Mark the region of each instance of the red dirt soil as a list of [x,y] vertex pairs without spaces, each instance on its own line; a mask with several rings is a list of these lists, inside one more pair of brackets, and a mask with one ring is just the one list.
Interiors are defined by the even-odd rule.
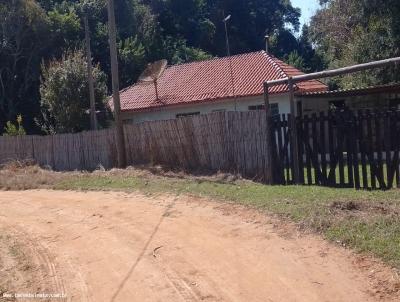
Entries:
[[242,207],[189,197],[168,196],[146,197],[142,195],[111,192],[70,192],[38,190],[38,191],[0,192],[0,227],[2,234],[17,240],[27,257],[33,261],[35,276],[33,282],[28,269],[9,284],[8,291],[45,291],[49,293],[64,293],[66,298],[53,301],[225,301],[263,302],[268,301],[302,301],[306,302],[337,301],[400,301],[395,273],[390,269],[376,262],[329,243],[313,235],[301,234],[293,227],[259,213]]

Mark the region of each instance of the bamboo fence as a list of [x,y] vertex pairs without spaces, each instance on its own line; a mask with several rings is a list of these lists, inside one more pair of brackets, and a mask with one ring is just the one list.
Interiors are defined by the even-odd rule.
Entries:
[[[266,135],[265,112],[259,111],[251,112],[220,112],[204,115],[161,121],[154,121],[137,124],[128,124],[124,126],[128,165],[143,164],[161,164],[188,170],[200,170],[235,172],[239,173],[246,177],[261,179],[265,177],[266,165]],[[92,170],[102,167],[109,169],[117,166],[116,142],[114,129],[108,129],[74,134],[64,134],[48,136],[34,136],[0,137],[0,163],[15,160],[23,160],[30,159],[42,166],[46,166],[58,171],[85,170]]]

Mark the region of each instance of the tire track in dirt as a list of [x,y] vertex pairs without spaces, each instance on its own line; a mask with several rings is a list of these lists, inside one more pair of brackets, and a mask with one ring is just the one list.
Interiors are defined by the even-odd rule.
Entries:
[[[29,238],[29,235],[20,228],[15,226],[8,226],[7,229],[3,229],[6,234],[18,242],[18,246],[21,250],[21,254],[28,257],[26,259],[26,265],[34,271],[30,274],[27,270],[24,275],[24,281],[20,280],[22,288],[18,288],[18,285],[13,288],[13,293],[44,294],[65,294],[65,288],[61,273],[57,270],[53,257],[47,248],[38,241]],[[60,297],[59,301],[68,301],[65,299]],[[33,286],[29,286],[29,285],[34,282]]]
[[[25,290],[24,293],[57,294],[61,294],[66,297],[56,299],[63,302],[72,301],[71,297],[65,294],[68,292],[64,278],[67,277],[70,283],[73,275],[81,281],[78,283],[80,288],[79,293],[75,291],[74,295],[79,297],[79,301],[85,302],[89,300],[87,296],[87,289],[79,271],[76,267],[71,266],[69,262],[62,262],[62,268],[60,267],[61,263],[57,263],[55,255],[50,252],[50,248],[37,236],[31,233],[26,232],[23,228],[17,225],[9,226],[8,224],[6,233],[10,236],[12,236],[24,250],[29,251],[29,256],[33,262],[39,275],[34,277],[35,279],[35,286],[32,286],[30,293]],[[0,225],[4,225],[4,221],[0,220]],[[41,292],[36,291],[41,287]]]
[[[180,272],[176,270],[168,264],[168,260],[163,258],[161,250],[161,254],[152,254],[156,262],[165,275],[166,279],[170,281],[172,285],[184,300],[185,301],[212,301],[214,302],[221,301],[221,294],[219,291],[217,286],[213,286],[210,281],[205,278],[199,274],[196,267],[189,263],[184,264],[191,273],[187,274]],[[195,282],[193,277],[195,277]]]

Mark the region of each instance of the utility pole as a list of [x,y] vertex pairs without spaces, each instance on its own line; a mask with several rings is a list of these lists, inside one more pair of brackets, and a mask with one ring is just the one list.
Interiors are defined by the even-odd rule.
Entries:
[[226,17],[225,18],[225,14],[223,11],[224,18],[223,20],[225,28],[225,33],[226,43],[227,53],[229,64],[230,75],[231,81],[232,90],[234,99],[234,103],[235,111],[237,110],[237,104],[235,88],[234,77],[233,71],[232,60],[230,52],[230,48],[229,37],[228,33],[227,22],[231,19],[231,15],[229,15]]
[[121,116],[120,96],[119,91],[118,64],[117,58],[116,35],[115,21],[114,4],[114,0],[108,0],[108,16],[109,38],[110,51],[111,63],[112,83],[113,95],[114,113],[116,128],[117,151],[118,161],[118,168],[126,168],[126,153],[125,146],[124,131]]
[[98,129],[97,125],[97,121],[95,104],[94,83],[92,71],[91,49],[90,44],[90,35],[88,23],[88,16],[86,11],[84,18],[85,32],[86,53],[87,61],[88,82],[89,86],[90,100],[90,120],[91,128],[92,130],[96,130]]

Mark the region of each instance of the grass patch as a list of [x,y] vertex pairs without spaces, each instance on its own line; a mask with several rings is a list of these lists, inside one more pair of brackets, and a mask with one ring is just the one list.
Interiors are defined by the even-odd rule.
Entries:
[[325,233],[327,238],[333,240],[340,239],[343,243],[355,248],[361,252],[371,253],[381,258],[386,262],[396,266],[399,268],[400,252],[400,222],[399,217],[377,217],[367,222],[359,219],[342,221],[340,224],[336,224],[328,228]]
[[[29,172],[25,172],[25,179],[31,181],[29,185],[22,185],[20,179],[16,188],[12,187],[13,179],[18,173],[8,174],[7,183],[7,189],[30,188],[51,188],[61,190],[96,190],[139,191],[149,195],[162,193],[183,194],[190,194],[196,196],[237,203],[281,216],[291,220],[304,227],[320,233],[328,239],[353,248],[358,251],[375,255],[392,265],[400,269],[400,190],[380,191],[368,191],[349,189],[337,189],[312,186],[268,186],[223,175],[204,177],[196,177],[177,173],[151,173],[147,170],[126,169],[105,172],[83,173],[57,173],[49,171],[42,172],[35,171],[33,176],[28,177]],[[0,171],[0,188],[4,188],[1,175],[6,175]],[[42,184],[33,181],[38,174],[46,173],[37,178]]]

